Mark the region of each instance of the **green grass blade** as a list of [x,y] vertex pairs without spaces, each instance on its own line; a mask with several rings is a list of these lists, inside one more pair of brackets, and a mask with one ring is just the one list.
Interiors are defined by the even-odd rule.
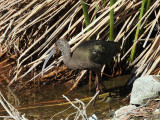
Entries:
[[[114,10],[113,8],[110,12],[110,41],[114,41]],[[115,0],[110,0],[110,6],[112,6],[113,5]]]
[[[131,52],[130,58],[130,62],[134,62],[133,61],[135,57],[136,49],[137,45],[134,45]],[[135,43],[139,36],[140,29],[141,23],[140,21],[137,27],[136,32],[134,39],[134,43],[133,44]],[[141,10],[140,13],[139,20],[142,18],[144,10],[145,2],[145,0],[142,0]]]

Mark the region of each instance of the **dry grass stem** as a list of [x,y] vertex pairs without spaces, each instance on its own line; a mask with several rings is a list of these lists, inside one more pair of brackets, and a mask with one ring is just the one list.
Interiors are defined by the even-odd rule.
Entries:
[[[69,39],[69,43],[71,46],[72,51],[82,42],[89,38],[94,36],[95,39],[108,40],[109,28],[109,22],[110,18],[109,14],[110,10],[114,8],[114,15],[115,42],[122,42],[122,47],[121,60],[127,65],[125,65],[127,69],[135,66],[134,71],[136,76],[143,75],[149,75],[156,69],[159,64],[159,59],[160,49],[158,45],[160,45],[159,30],[159,21],[158,21],[160,14],[159,8],[160,4],[160,0],[154,0],[152,1],[148,11],[143,15],[142,19],[138,20],[141,5],[142,3],[141,1],[133,2],[126,0],[118,0],[111,8],[108,0],[105,7],[101,0],[93,1],[91,3],[87,4],[90,17],[91,17],[91,24],[85,28],[84,23],[84,16],[82,13],[81,1],[79,0],[74,1],[70,0],[12,0],[7,0],[5,1],[0,1],[0,12],[1,10],[0,19],[0,57],[7,55],[14,55],[16,59],[17,64],[14,73],[14,77],[9,85],[11,85],[15,80],[22,79],[40,66],[42,66],[43,61],[44,61],[54,46],[55,41],[60,38],[65,38]],[[127,60],[132,49],[133,45],[130,44],[134,41],[133,36],[140,21],[142,34],[140,34],[137,40],[134,45],[139,44],[143,44],[143,48],[142,52],[138,54],[136,59],[130,64]],[[55,54],[54,58],[55,60],[47,67],[44,70],[45,73],[53,68],[62,61],[62,57],[58,57]],[[77,80],[75,84],[72,89],[77,85],[79,81],[84,75],[87,71],[82,71],[78,77],[77,75]],[[33,80],[41,75],[41,71],[39,70],[33,77],[28,80],[28,82]],[[90,28],[92,29],[88,32],[86,31]],[[97,6],[97,12],[94,11]],[[145,41],[141,41],[142,38]],[[127,46],[129,44],[131,45]]]

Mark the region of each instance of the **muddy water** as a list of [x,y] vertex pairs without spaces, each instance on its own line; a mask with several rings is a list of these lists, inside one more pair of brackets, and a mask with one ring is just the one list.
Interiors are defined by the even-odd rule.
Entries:
[[[18,91],[14,92],[13,91],[14,95],[6,89],[2,88],[0,88],[2,92],[8,101],[9,102],[15,107],[16,107],[19,112],[23,114],[24,112],[26,116],[26,117],[31,120],[44,120],[51,119],[53,116],[53,120],[58,120],[61,118],[65,118],[71,114],[72,113],[77,111],[72,107],[70,109],[66,110],[69,106],[71,106],[62,96],[62,95],[67,89],[66,87],[61,85],[62,86],[57,86],[52,89],[48,89],[32,90]],[[113,111],[121,106],[125,104],[121,101],[123,97],[118,97],[118,100],[117,97],[117,93],[116,96],[107,98],[105,95],[98,100],[97,99],[96,105],[97,106],[93,107],[92,104],[87,107],[87,115],[89,116],[95,113],[97,117],[102,119],[109,118],[112,112]],[[85,101],[85,105],[86,104],[90,101],[84,100],[94,95],[95,93],[95,88],[93,84],[91,89],[88,85],[82,87],[78,87],[72,92],[65,95],[71,100],[75,100],[73,99],[77,98]],[[129,77],[129,75],[124,75],[126,76],[122,76],[108,80],[104,83],[107,89],[112,89],[116,90],[116,94],[119,89],[118,87],[123,86],[125,84]],[[0,115],[6,115],[6,114],[0,107]],[[15,105],[16,101],[15,98],[19,101],[20,105]],[[74,113],[70,118],[72,120],[75,115]],[[64,111],[64,112],[57,115],[54,115],[62,111]]]

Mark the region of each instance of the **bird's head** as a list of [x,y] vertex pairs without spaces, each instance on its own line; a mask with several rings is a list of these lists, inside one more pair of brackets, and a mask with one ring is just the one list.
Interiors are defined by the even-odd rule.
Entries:
[[56,41],[56,45],[60,51],[61,51],[65,50],[66,46],[67,48],[71,48],[70,47],[66,39],[60,39]]

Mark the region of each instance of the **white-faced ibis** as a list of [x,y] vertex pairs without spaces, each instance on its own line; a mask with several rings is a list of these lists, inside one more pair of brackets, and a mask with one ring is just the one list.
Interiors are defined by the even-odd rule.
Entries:
[[[119,52],[120,52],[120,44],[116,42],[104,41],[96,40],[92,41],[92,40],[81,43],[73,52],[71,55],[71,50],[67,40],[63,39],[59,39],[56,43],[58,47],[62,54],[64,64],[70,69],[77,70],[90,70],[95,72],[96,74],[96,93],[99,89],[99,81],[101,81],[101,70],[102,66],[108,62]],[[49,56],[51,56],[50,54]]]

